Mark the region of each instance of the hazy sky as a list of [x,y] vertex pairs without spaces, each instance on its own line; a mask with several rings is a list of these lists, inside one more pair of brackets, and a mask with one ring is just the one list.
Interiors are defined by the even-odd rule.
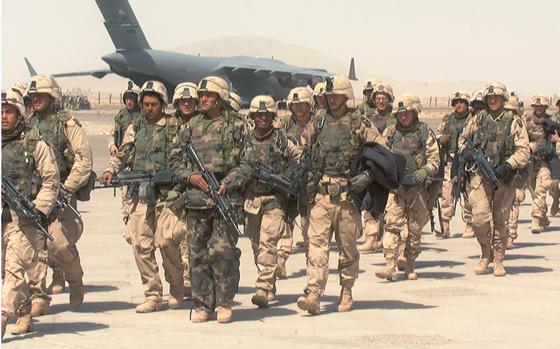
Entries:
[[[560,92],[560,0],[507,1],[478,0],[470,1],[433,0],[385,1],[278,0],[212,1],[170,0],[130,0],[134,11],[152,48],[168,50],[191,43],[217,37],[254,35],[273,38],[284,42],[310,47],[345,62],[353,55],[362,69],[403,81],[443,82],[500,80],[526,94],[541,91],[549,95]],[[94,0],[2,0],[2,86],[29,78],[22,58],[27,55],[39,71],[60,72],[106,67],[99,57],[115,50],[102,22],[102,17]]]

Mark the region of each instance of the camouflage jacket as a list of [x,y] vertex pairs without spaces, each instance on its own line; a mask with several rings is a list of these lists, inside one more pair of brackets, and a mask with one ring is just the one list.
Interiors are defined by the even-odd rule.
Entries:
[[114,122],[108,138],[108,149],[110,149],[113,145],[118,148],[120,147],[123,141],[124,135],[129,125],[133,122],[140,117],[141,113],[140,107],[130,110],[126,108],[121,109],[114,118]]
[[[533,113],[529,114],[526,114],[525,119],[526,126],[528,135],[529,145],[532,154],[543,148],[554,148],[554,146],[546,136],[544,130],[543,125],[543,121],[548,118],[552,117],[548,114],[543,115],[545,116],[539,117]],[[533,167],[536,171],[540,167],[543,159],[541,155],[537,157],[533,157]]]
[[[249,172],[248,170],[237,172],[232,170],[238,166],[245,141],[245,125],[236,118],[228,117],[227,112],[223,111],[218,117],[211,119],[205,114],[198,114],[186,124],[181,127],[180,133],[170,158],[173,169],[178,176],[186,179],[192,174],[199,171],[187,157],[185,150],[186,143],[190,143],[206,169],[214,173],[215,177],[225,186],[228,196],[241,188],[244,180],[243,173]],[[215,206],[213,200],[204,192],[188,184],[186,189],[187,197],[187,209],[207,209]]]
[[93,166],[93,157],[91,148],[85,131],[78,120],[65,110],[59,110],[58,112],[45,117],[41,117],[36,113],[31,114],[26,121],[29,127],[38,129],[43,139],[52,146],[56,156],[56,160],[61,180],[72,194],[88,182]]
[[[7,141],[3,140],[2,145],[2,177],[9,179],[18,191],[22,195],[33,201],[35,208],[47,216],[51,211],[58,195],[59,183],[60,179],[54,153],[50,146],[42,140],[38,130],[30,128],[26,128],[15,138]],[[12,221],[16,221],[17,215],[13,210],[11,213]]]
[[438,140],[443,136],[449,136],[449,140],[446,144],[442,144],[442,150],[446,155],[447,161],[450,161],[457,151],[459,135],[461,134],[468,120],[471,116],[470,110],[465,116],[461,117],[454,111],[454,112],[445,115],[436,132],[436,136]]

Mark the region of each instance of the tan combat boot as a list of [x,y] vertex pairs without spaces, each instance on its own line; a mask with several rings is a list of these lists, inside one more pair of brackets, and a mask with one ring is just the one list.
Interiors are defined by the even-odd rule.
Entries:
[[395,262],[392,260],[386,262],[386,266],[387,267],[376,270],[375,273],[376,277],[390,281],[398,281],[398,275],[395,269]]
[[514,242],[513,238],[509,237],[508,236],[507,245],[507,249],[510,250],[514,248],[514,246],[513,242]]
[[143,303],[139,304],[135,309],[136,313],[148,313],[158,311],[160,306],[160,302],[152,298],[146,298]]
[[286,262],[284,258],[282,257],[277,257],[277,265],[274,274],[278,279],[286,279],[287,277],[287,272],[285,262]]
[[397,269],[400,271],[404,271],[406,265],[406,261],[405,254],[404,256],[406,246],[404,241],[400,243],[399,242],[398,251],[398,255],[396,263]]
[[498,276],[498,277],[506,275],[506,271],[503,265],[503,261],[505,253],[505,252],[502,244],[502,247],[498,249],[495,250],[494,255],[493,266],[494,272],[494,276]]
[[217,308],[217,319],[218,323],[227,323],[231,322],[232,318],[232,309],[229,307],[223,306],[221,306]]
[[475,268],[475,273],[476,275],[480,275],[488,273],[488,267],[490,263],[491,263],[493,259],[493,255],[491,246],[488,244],[483,244],[485,245],[481,245],[482,256],[481,257]]
[[339,304],[338,308],[338,312],[347,312],[352,310],[353,301],[352,292],[351,288],[343,287],[341,291],[340,301]]
[[544,231],[544,227],[541,222],[541,219],[537,217],[533,217],[532,223],[531,226],[531,230],[532,234],[539,234]]
[[8,321],[8,317],[3,314],[1,316],[1,336],[2,340],[6,331]]
[[373,238],[374,237],[367,237],[363,244],[359,246],[358,250],[361,252],[367,253],[369,252],[373,252],[375,248],[375,242]]
[[276,292],[277,292],[276,285],[274,285],[272,289],[272,290],[267,292],[267,299],[269,303],[273,301],[274,301]]
[[169,308],[174,309],[178,309],[183,300],[184,296],[184,286],[185,285],[181,284],[180,285],[170,286],[170,291],[168,300],[168,304]]
[[198,307],[200,308],[195,309],[194,315],[192,315],[191,320],[192,323],[198,323],[207,322],[209,319],[210,315],[210,311],[203,307]]
[[263,289],[257,289],[256,294],[252,297],[251,302],[255,305],[256,305],[260,308],[264,308],[268,307],[268,298],[267,291]]
[[48,310],[50,305],[50,301],[49,299],[37,298],[38,299],[33,299],[31,309],[31,315],[34,317],[40,316],[46,314]]
[[298,307],[302,310],[307,311],[309,314],[314,315],[318,315],[320,312],[320,297],[317,293],[313,292],[309,292],[307,295],[301,296],[298,298],[297,303]]
[[22,316],[18,317],[18,319],[15,325],[11,327],[11,334],[14,335],[19,335],[31,332],[32,330],[32,318],[30,314],[29,314]]
[[74,283],[69,285],[70,287],[69,301],[71,306],[77,308],[75,307],[79,307],[83,304],[84,294],[84,287],[82,283],[81,282],[79,283]]
[[405,269],[405,277],[409,280],[417,280],[418,278],[417,274],[414,271],[415,264],[415,260],[408,258],[407,259]]
[[467,223],[466,226],[465,230],[462,236],[464,238],[474,238],[475,234],[474,235],[474,230],[472,224],[473,223]]
[[61,269],[57,267],[53,269],[52,281],[51,283],[47,289],[47,293],[50,294],[59,294],[65,291],[65,282],[64,275]]

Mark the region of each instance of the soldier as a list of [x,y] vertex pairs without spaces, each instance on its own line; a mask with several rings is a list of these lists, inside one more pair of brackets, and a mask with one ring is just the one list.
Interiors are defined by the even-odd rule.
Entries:
[[[53,151],[40,137],[38,130],[27,128],[24,121],[25,111],[22,97],[14,91],[2,92],[2,178],[10,180],[20,194],[33,202],[33,210],[42,217],[44,226],[57,198],[60,178]],[[11,334],[23,334],[32,331],[32,320],[30,298],[30,286],[26,280],[25,273],[33,268],[37,275],[42,275],[45,279],[47,272],[47,265],[38,261],[47,257],[45,236],[32,222],[19,218],[15,208],[8,207],[3,198],[2,203],[2,315],[1,335],[3,339],[9,318],[18,315],[17,324],[11,328]],[[39,283],[34,290],[36,295],[48,299],[44,285]]]
[[226,104],[228,107],[230,113],[240,114],[242,100],[240,96],[236,93],[232,92],[230,92],[230,96],[228,101]]
[[28,86],[26,82],[16,82],[12,87],[12,91],[16,92],[17,93],[21,96],[23,100],[24,110],[24,118],[26,117],[31,110],[30,105],[30,100],[27,94],[27,90]]
[[[276,288],[276,272],[278,263],[287,258],[278,247],[280,238],[285,236],[285,231],[290,229],[287,225],[286,211],[289,203],[286,196],[254,178],[248,184],[245,193],[246,233],[251,239],[254,256],[258,269],[258,277],[256,283],[256,293],[252,298],[252,303],[261,308],[267,307],[269,302],[274,299]],[[284,130],[273,127],[273,119],[277,116],[276,104],[270,96],[257,96],[250,102],[249,117],[255,121],[255,128],[248,135],[244,153],[241,161],[246,164],[245,168],[252,168],[258,162],[271,168],[274,173],[281,175],[286,173],[291,163],[297,163],[302,153],[301,147],[292,142],[288,137]]]
[[[365,115],[381,134],[389,126],[395,123],[395,118],[391,115],[394,98],[392,87],[379,81],[379,83],[374,85],[371,94],[371,98],[374,102],[374,108],[365,109]],[[383,229],[380,217],[374,217],[369,211],[363,211],[362,215],[364,230],[365,240],[359,249],[362,252],[373,252],[383,247],[382,242]]]
[[363,114],[368,115],[375,110],[375,100],[373,96],[372,97],[373,91],[375,86],[382,82],[378,79],[374,78],[370,78],[365,82],[363,90],[363,94],[364,98],[362,104],[358,108]]
[[325,95],[328,102],[328,112],[320,112],[302,133],[302,144],[311,149],[312,157],[311,173],[307,187],[308,201],[310,206],[308,235],[309,243],[307,258],[307,284],[304,295],[298,298],[297,303],[299,308],[314,315],[320,314],[320,297],[324,292],[328,275],[329,248],[333,233],[340,249],[338,265],[341,289],[341,294],[338,311],[343,312],[352,310],[352,288],[357,277],[359,268],[359,253],[357,249],[357,240],[361,231],[360,212],[349,192],[362,193],[372,181],[370,173],[366,171],[354,177],[350,177],[350,165],[353,157],[357,155],[360,145],[367,142],[385,143],[383,138],[367,119],[363,118],[360,112],[355,109],[352,85],[346,77],[336,76],[327,81]]
[[475,269],[475,274],[487,274],[489,264],[493,258],[495,276],[504,276],[506,272],[503,263],[509,233],[506,223],[508,219],[515,193],[510,182],[515,170],[527,166],[530,152],[526,127],[520,118],[503,108],[508,99],[509,95],[505,86],[498,82],[492,82],[486,86],[483,98],[488,106],[487,110],[482,111],[470,119],[459,139],[459,150],[470,169],[474,166],[474,150],[483,152],[489,163],[495,170],[495,175],[499,181],[497,188],[491,183],[487,182],[479,168],[474,167],[473,172],[469,172],[466,184],[468,199],[472,206],[473,224],[477,239],[481,247],[482,255]]
[[129,81],[127,90],[125,90],[122,98],[125,105],[117,114],[114,119],[114,125],[110,132],[108,139],[108,148],[111,156],[115,156],[122,143],[125,132],[129,125],[131,124],[140,117],[140,107],[138,103],[139,86],[134,85],[132,81]]
[[414,271],[415,261],[421,251],[421,232],[429,217],[427,197],[428,193],[427,186],[430,182],[429,177],[435,175],[438,171],[440,164],[439,150],[436,138],[426,123],[419,121],[421,106],[419,98],[415,94],[405,93],[396,100],[397,110],[395,114],[397,123],[388,127],[383,134],[387,141],[388,147],[392,152],[403,155],[407,159],[405,177],[401,185],[398,189],[390,193],[387,204],[384,231],[383,244],[386,267],[374,272],[377,277],[393,281],[398,279],[395,268],[399,255],[404,255],[404,262],[405,277],[409,280],[417,280],[417,275]]
[[481,89],[476,91],[472,93],[470,101],[471,114],[474,115],[478,114],[481,111],[486,109],[487,105],[483,97],[484,93],[484,89]]
[[196,84],[189,82],[184,82],[177,85],[174,92],[173,99],[173,105],[176,109],[175,113],[172,115],[176,117],[180,124],[186,123],[196,115],[197,113],[198,98],[196,94]]
[[[531,165],[530,165],[522,170],[517,171],[512,183],[512,185],[515,190],[515,194],[508,222],[509,232],[507,245],[507,249],[512,249],[514,240],[518,237],[517,233],[519,212],[519,208],[525,199],[525,193],[529,180],[529,174]],[[511,91],[508,101],[503,108],[520,117],[519,110],[519,104],[518,97]]]
[[238,289],[239,277],[239,259],[242,252],[236,247],[237,239],[216,210],[215,203],[208,194],[208,184],[196,168],[186,157],[184,149],[185,143],[189,142],[195,150],[207,170],[212,171],[221,184],[219,194],[232,193],[241,187],[243,177],[230,172],[238,166],[244,135],[244,126],[235,118],[228,118],[224,103],[229,100],[229,92],[227,82],[220,77],[211,76],[201,79],[197,89],[199,100],[199,114],[181,129],[182,138],[178,143],[172,154],[173,166],[176,174],[184,178],[187,184],[187,211],[189,258],[191,271],[192,297],[197,309],[190,320],[195,323],[208,321],[211,314],[216,310],[218,323],[225,323],[231,321],[233,300]]
[[315,103],[315,109],[316,113],[323,112],[325,111],[327,107],[327,103],[325,95],[324,95],[326,87],[326,83],[324,82],[320,82],[315,85],[313,93],[313,99]]
[[[469,108],[470,95],[462,91],[456,91],[451,98],[451,103],[455,110],[452,113],[445,115],[436,132],[436,136],[442,147],[444,163],[444,173],[445,179],[442,188],[442,194],[441,207],[443,219],[442,238],[450,238],[450,222],[454,214],[454,199],[452,195],[452,191],[453,187],[456,183],[456,177],[452,177],[452,169],[455,158],[458,155],[457,148],[458,139],[471,115]],[[472,221],[466,218],[467,224],[467,231],[472,231]],[[467,213],[462,216],[470,216],[470,207],[467,207]],[[469,202],[464,202],[464,206],[469,206]]]
[[[60,97],[60,88],[52,76],[44,74],[32,77],[29,84],[28,93],[32,103],[33,113],[28,117],[26,122],[30,127],[38,129],[43,139],[53,146],[61,181],[68,190],[68,202],[77,211],[77,200],[81,200],[88,196],[91,189],[93,157],[86,133],[79,122],[67,110],[57,110],[55,106],[57,101]],[[76,244],[83,231],[83,221],[68,207],[64,207],[58,213],[55,219],[49,224],[49,231],[55,240],[47,242],[49,265],[54,266],[53,280],[48,289],[63,291],[65,279],[70,287],[70,305],[77,308],[83,303],[84,291],[82,279],[83,273],[78,250]],[[39,295],[32,294],[32,316],[45,314],[49,305],[49,300]],[[46,282],[43,274],[31,272],[29,276],[30,284],[37,285],[41,282]],[[63,273],[56,272],[56,267],[60,268]]]
[[[308,87],[296,87],[289,92],[287,100],[289,109],[291,113],[289,117],[285,118],[281,126],[290,140],[297,145],[301,145],[301,135],[312,119],[314,102],[313,101],[312,90]],[[293,241],[293,234],[295,219],[298,214],[298,207],[297,203],[293,202],[288,206],[288,227],[279,242],[278,249],[278,258],[276,276],[280,278],[287,278],[287,272],[285,264],[287,259],[291,253]],[[303,241],[299,241],[296,245],[307,250],[308,240],[307,236],[308,222],[308,217],[304,211],[304,216],[300,215],[300,226],[302,233]],[[294,168],[294,162],[289,165]]]
[[[531,233],[538,234],[544,231],[544,228],[550,224],[547,214],[546,195],[548,191],[553,192],[553,185],[559,183],[552,180],[550,169],[548,163],[550,156],[556,151],[555,146],[550,140],[544,132],[543,123],[545,119],[550,119],[550,114],[546,113],[549,103],[549,98],[541,94],[537,94],[531,98],[532,114],[526,116],[527,129],[529,140],[529,145],[531,150],[532,170],[535,181],[534,191],[535,193],[532,204],[532,216]],[[558,200],[552,204],[556,204],[556,212],[558,208]]]
[[[157,312],[161,307],[163,288],[155,255],[156,248],[160,248],[166,280],[170,285],[168,304],[170,308],[177,309],[182,301],[184,295],[180,244],[186,232],[186,228],[171,208],[174,204],[173,185],[163,185],[155,187],[151,182],[127,189],[132,201],[132,207],[127,225],[131,237],[134,256],[141,278],[144,290],[145,300],[135,308],[137,313]],[[110,161],[103,173],[101,182],[109,185],[122,168],[130,168],[131,171],[152,172],[170,169],[169,157],[179,129],[179,122],[174,116],[164,113],[167,102],[167,92],[164,85],[157,81],[146,81],[139,92],[139,102],[141,106],[141,116],[126,129],[122,144],[117,153]]]

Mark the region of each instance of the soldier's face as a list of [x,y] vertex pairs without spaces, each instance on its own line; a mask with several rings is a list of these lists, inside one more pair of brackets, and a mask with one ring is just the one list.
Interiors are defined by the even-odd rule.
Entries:
[[414,111],[406,110],[408,111],[403,111],[397,112],[396,116],[398,121],[402,126],[407,127],[412,125],[414,121],[415,117],[415,113]]
[[13,129],[17,121],[19,114],[19,112],[17,108],[12,105],[6,104],[2,104],[1,110],[2,112],[2,131],[8,131]]
[[30,94],[31,103],[33,110],[40,113],[40,112],[44,112],[49,110],[54,102],[53,98],[48,94],[44,93],[32,93],[34,94]]
[[337,94],[332,94],[330,93],[325,95],[327,100],[328,105],[331,110],[338,110],[343,107],[347,99],[347,97],[343,95]]
[[272,125],[273,120],[274,116],[274,113],[266,112],[258,112],[253,114],[254,124],[255,122],[255,128],[256,128],[260,130],[265,130],[269,129]]
[[137,104],[137,99],[133,97],[125,97],[124,99],[125,105],[128,110],[132,110],[136,108]]
[[455,102],[455,111],[459,113],[463,113],[464,112],[468,109],[468,105],[467,102],[463,101],[464,100],[460,100]]
[[504,108],[504,101],[503,97],[496,95],[491,95],[487,97],[487,103],[490,110],[494,112],[499,111]]
[[386,110],[389,101],[387,97],[384,93],[377,93],[375,97],[375,102],[376,108],[382,111]]
[[153,119],[158,117],[161,116],[163,110],[163,106],[159,98],[155,96],[151,95],[144,95],[142,101],[142,108],[144,113],[149,119]]
[[299,102],[301,103],[294,103],[291,105],[291,109],[295,117],[298,118],[306,117],[310,111],[310,107],[308,103],[303,103]]
[[208,111],[219,107],[219,97],[217,93],[213,92],[200,92],[199,95],[199,109],[203,112],[208,112]]
[[191,98],[184,98],[179,100],[179,108],[180,112],[184,115],[189,115],[193,114],[196,110],[197,105],[197,101],[195,99]]
[[543,115],[545,112],[547,108],[546,106],[542,105],[535,105],[534,107],[534,111],[535,115]]
[[326,98],[323,96],[314,96],[314,100],[316,105],[318,109],[325,109],[327,105]]

